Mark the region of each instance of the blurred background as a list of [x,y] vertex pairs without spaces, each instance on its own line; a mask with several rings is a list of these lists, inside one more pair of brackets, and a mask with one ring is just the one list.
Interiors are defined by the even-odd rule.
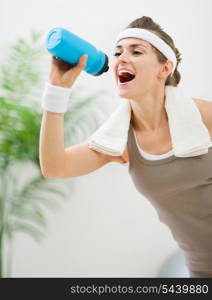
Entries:
[[1,140],[0,153],[0,172],[1,178],[0,189],[0,277],[187,277],[188,273],[181,253],[168,228],[160,222],[156,212],[149,202],[137,192],[125,167],[116,163],[109,164],[94,172],[82,177],[62,180],[54,180],[42,178],[39,168],[38,154],[39,130],[42,114],[40,103],[43,87],[48,78],[50,58],[44,46],[44,41],[47,34],[53,27],[64,27],[90,42],[109,56],[110,70],[97,78],[83,72],[74,86],[70,101],[70,108],[65,120],[65,128],[66,146],[81,142],[97,129],[109,115],[120,103],[121,99],[117,96],[112,67],[113,63],[114,41],[118,33],[134,19],[144,16],[149,16],[156,22],[174,39],[175,45],[182,54],[182,61],[178,68],[181,74],[181,84],[192,97],[210,101],[212,97],[211,81],[212,59],[212,49],[211,36],[212,20],[211,16],[212,4],[211,0],[180,0],[176,1],[164,0],[99,1],[35,0],[2,0],[1,4],[0,17],[1,32],[0,49],[0,98],[1,102],[0,123],[0,136]]

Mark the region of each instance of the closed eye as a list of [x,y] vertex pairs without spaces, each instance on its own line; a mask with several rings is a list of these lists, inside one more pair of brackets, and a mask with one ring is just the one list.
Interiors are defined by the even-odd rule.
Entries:
[[135,51],[133,51],[133,54],[137,54],[138,55],[143,54],[143,52]]
[[112,55],[117,56],[121,55],[121,53],[120,52],[116,52]]
[[[136,55],[144,54],[142,53],[144,52],[137,51],[133,51],[132,53]],[[121,52],[118,52],[114,53],[114,56],[118,56],[122,54]]]

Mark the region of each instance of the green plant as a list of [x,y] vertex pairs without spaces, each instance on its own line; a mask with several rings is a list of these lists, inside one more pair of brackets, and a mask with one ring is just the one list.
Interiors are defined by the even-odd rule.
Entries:
[[[4,261],[3,252],[4,242],[8,241],[11,250],[15,232],[20,231],[29,234],[34,240],[39,242],[44,236],[47,224],[43,208],[44,205],[48,209],[54,209],[58,210],[61,206],[61,200],[65,200],[73,190],[74,186],[72,180],[52,179],[47,179],[42,176],[39,163],[39,136],[42,113],[40,105],[40,98],[42,94],[42,85],[45,76],[42,70],[42,61],[45,56],[45,52],[40,42],[42,34],[32,30],[29,40],[18,38],[15,44],[10,46],[7,56],[1,65],[0,72],[0,188],[0,277],[11,277],[11,270],[12,250],[8,254],[5,271],[2,266]],[[94,95],[84,96],[80,97],[77,92],[72,93],[68,111],[65,115],[64,130],[65,128],[65,145],[76,143],[79,132],[87,136],[90,132],[95,130],[100,124],[107,113],[106,107],[102,104],[100,95],[106,94],[102,91]],[[99,105],[96,101],[100,101],[102,116],[95,112]],[[21,175],[27,175],[25,179]]]

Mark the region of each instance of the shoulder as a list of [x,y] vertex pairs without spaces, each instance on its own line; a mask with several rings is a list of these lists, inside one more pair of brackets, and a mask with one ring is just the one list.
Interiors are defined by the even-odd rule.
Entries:
[[202,120],[208,129],[211,134],[212,132],[212,101],[202,99],[192,98],[195,103],[197,106],[200,112],[202,119]]

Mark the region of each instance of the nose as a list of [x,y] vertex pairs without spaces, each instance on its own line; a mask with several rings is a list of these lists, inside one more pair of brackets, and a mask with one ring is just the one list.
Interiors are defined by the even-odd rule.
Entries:
[[118,61],[119,63],[122,62],[129,62],[129,56],[126,52],[122,52],[118,57]]
[[117,69],[119,65],[124,65],[130,63],[129,53],[128,55],[128,53],[123,51],[123,52],[119,54],[121,55],[116,56],[115,59],[113,67],[113,70],[115,74],[116,77],[117,75]]

